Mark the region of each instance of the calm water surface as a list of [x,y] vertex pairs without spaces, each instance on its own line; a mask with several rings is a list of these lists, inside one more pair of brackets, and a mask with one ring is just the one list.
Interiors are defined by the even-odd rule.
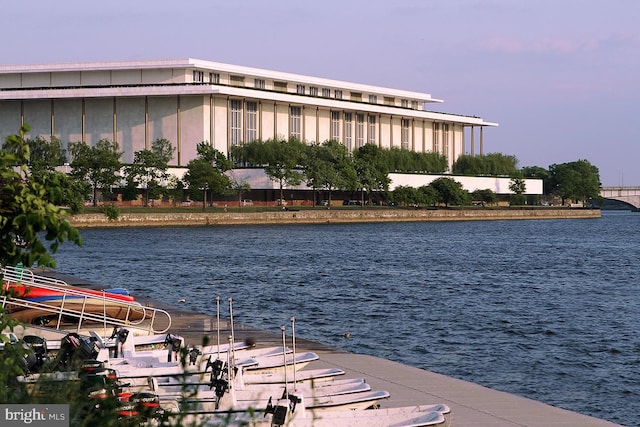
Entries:
[[[640,333],[638,327],[640,300],[640,213],[604,211],[602,219],[276,226],[233,226],[178,228],[82,229],[84,245],[80,248],[65,244],[56,255],[59,271],[107,285],[128,288],[132,293],[176,303],[181,297],[192,310],[215,314],[215,297],[233,298],[235,320],[275,332],[295,315],[297,335],[347,350],[386,358],[630,426],[640,426]],[[351,332],[351,340],[344,339],[345,331]]]

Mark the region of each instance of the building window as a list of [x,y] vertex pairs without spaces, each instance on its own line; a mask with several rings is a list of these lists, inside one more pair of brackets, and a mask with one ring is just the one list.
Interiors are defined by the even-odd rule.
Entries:
[[286,82],[284,82],[274,81],[274,88],[276,91],[283,92],[287,92],[288,90],[288,86]]
[[409,105],[408,100],[404,99],[402,99],[401,102],[401,107],[404,108],[408,108]]
[[343,96],[341,90],[335,90],[334,93],[334,97],[335,99],[339,99],[341,100]]
[[230,103],[230,146],[238,145],[241,143],[242,131],[242,101],[238,100],[231,100]]
[[418,110],[419,108],[419,102],[417,101],[412,101],[411,104],[411,108],[415,110]]
[[361,102],[362,100],[362,93],[356,92],[351,92],[350,95],[351,101],[357,102]]
[[249,143],[257,140],[257,102],[246,102],[245,107],[246,111],[245,116],[245,138],[244,142]]
[[401,140],[402,148],[406,150],[410,150],[409,142],[410,144],[409,135],[409,129],[410,123],[409,119],[402,119],[401,122]]
[[369,101],[369,103],[373,104],[377,104],[378,103],[376,95],[371,95],[371,93],[368,97]]
[[193,72],[193,82],[204,82],[204,72],[195,70]]
[[336,141],[340,141],[340,112],[336,111],[332,111],[331,116],[331,139]]
[[344,113],[344,122],[345,127],[344,134],[344,143],[350,153],[353,149],[352,142],[353,144],[352,131],[352,113]]
[[369,116],[369,121],[368,138],[368,142],[374,144],[376,143],[376,116]]
[[361,147],[365,144],[364,127],[364,114],[356,114],[356,146],[357,148]]
[[265,89],[265,80],[263,79],[254,79],[254,87],[257,89]]
[[290,106],[290,137],[297,138],[298,140],[302,140],[301,125],[301,107],[297,106]]
[[395,106],[395,98],[391,97],[384,97],[384,104],[388,106]]
[[439,142],[440,130],[440,124],[438,123],[433,123],[433,152],[438,153],[440,153],[440,146]]
[[330,89],[326,88],[322,88],[322,97],[329,98],[330,96]]
[[233,86],[244,87],[244,76],[231,75],[230,78],[230,85]]
[[318,97],[318,88],[316,87],[310,87],[309,90],[309,95]]
[[306,89],[305,85],[297,84],[296,87],[296,93],[300,95],[305,95],[306,93]]
[[216,73],[209,73],[209,82],[213,84],[219,84],[220,82],[220,74]]

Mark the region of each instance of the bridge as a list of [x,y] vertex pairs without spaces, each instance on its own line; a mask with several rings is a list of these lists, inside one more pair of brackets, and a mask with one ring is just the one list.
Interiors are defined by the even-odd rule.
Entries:
[[635,210],[640,210],[640,187],[636,186],[637,187],[601,187],[600,192],[601,197],[622,202],[630,206]]

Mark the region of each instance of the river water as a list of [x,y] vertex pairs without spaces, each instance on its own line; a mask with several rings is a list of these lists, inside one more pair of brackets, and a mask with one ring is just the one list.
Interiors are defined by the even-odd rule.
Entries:
[[601,219],[439,222],[324,225],[236,226],[103,229],[81,229],[84,245],[79,248],[65,243],[56,255],[58,271],[114,287],[126,287],[134,294],[177,304],[184,297],[183,308],[216,315],[215,297],[233,298],[234,320],[278,333],[295,315],[296,335],[347,350],[386,358],[625,425],[640,426],[640,352],[639,311],[640,213],[604,211]]

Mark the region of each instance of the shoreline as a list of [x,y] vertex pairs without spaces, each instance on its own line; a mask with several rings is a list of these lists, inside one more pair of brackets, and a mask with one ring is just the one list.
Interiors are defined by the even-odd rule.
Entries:
[[369,210],[360,209],[336,210],[316,210],[241,212],[204,212],[154,213],[152,207],[148,213],[122,213],[116,220],[111,220],[104,214],[79,214],[68,217],[69,224],[77,228],[114,227],[194,226],[284,224],[327,224],[393,222],[448,221],[509,220],[579,219],[601,218],[600,209],[564,208],[480,209],[413,209]]

